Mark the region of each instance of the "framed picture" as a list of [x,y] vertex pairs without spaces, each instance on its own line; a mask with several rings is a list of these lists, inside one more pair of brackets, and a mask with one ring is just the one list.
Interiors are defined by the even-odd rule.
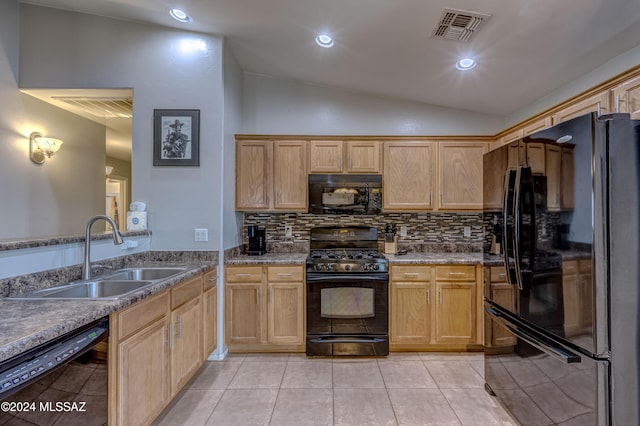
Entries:
[[154,109],[153,166],[199,166],[199,110],[180,110]]

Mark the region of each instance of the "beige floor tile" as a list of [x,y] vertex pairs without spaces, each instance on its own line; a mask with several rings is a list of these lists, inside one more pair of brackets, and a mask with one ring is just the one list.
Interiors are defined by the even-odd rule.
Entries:
[[245,355],[244,362],[286,362],[289,360],[289,353],[249,353]]
[[289,362],[287,365],[281,387],[284,388],[321,388],[328,389],[332,388],[333,381],[332,376],[332,363],[324,362],[308,361],[310,362]]
[[108,374],[106,369],[95,369],[80,391],[80,395],[95,396],[107,396],[107,378]]
[[334,388],[385,388],[378,364],[374,359],[367,362],[345,362],[333,361],[333,382]]
[[287,363],[278,361],[276,362],[243,362],[228,387],[230,389],[248,389],[269,388],[276,389],[280,387],[283,376]]
[[478,374],[483,378],[485,377],[484,374],[484,360],[477,360],[473,359],[475,360],[469,360],[467,361]]
[[460,361],[465,360],[460,353],[454,352],[420,352],[418,354],[421,360],[426,361]]
[[440,426],[451,425],[461,425],[455,413],[444,396],[439,389],[389,389],[388,392],[397,420],[400,425],[436,425]]
[[394,413],[386,389],[334,389],[334,424],[338,426],[387,425],[397,425]]
[[281,389],[279,393],[271,419],[270,425],[285,426],[312,426],[333,425],[333,389]]
[[513,420],[496,400],[487,394],[484,389],[442,389],[442,392],[456,414],[465,426],[485,426],[489,425],[516,426],[516,424]]
[[387,361],[383,362],[379,362],[379,367],[383,377],[386,388],[437,388],[436,384],[428,372],[422,361]]
[[179,400],[175,402],[169,412],[168,412],[153,425],[157,426],[196,425],[204,425],[207,421],[224,392],[223,390],[205,390],[189,389],[182,394]]
[[276,400],[278,393],[278,389],[231,389],[224,392],[222,397],[216,406],[206,425],[211,426],[239,426],[262,425],[268,425]]
[[451,360],[453,361],[425,361],[423,362],[429,372],[437,384],[441,389],[448,388],[484,388],[484,381],[480,375],[472,368],[470,364],[465,361]]
[[231,362],[209,361],[191,385],[190,389],[217,389],[222,390],[226,389],[242,364],[242,362]]
[[414,352],[390,352],[386,358],[382,358],[378,359],[379,362],[390,361],[416,361],[421,360],[420,355]]

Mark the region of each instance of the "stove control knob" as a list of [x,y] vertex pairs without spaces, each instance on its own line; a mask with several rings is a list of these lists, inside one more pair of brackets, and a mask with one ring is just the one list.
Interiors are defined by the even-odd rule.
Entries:
[[363,266],[363,270],[365,271],[369,271],[371,268],[371,264],[365,263]]
[[324,265],[322,264],[316,264],[314,267],[315,270],[318,271],[322,271],[324,269]]
[[344,266],[344,270],[347,272],[351,271],[352,268],[351,265],[347,264]]
[[326,264],[326,271],[332,271],[334,266],[334,264],[330,263],[328,264]]
[[377,270],[375,271],[379,270],[379,265],[377,264],[373,264],[372,266],[373,270]]

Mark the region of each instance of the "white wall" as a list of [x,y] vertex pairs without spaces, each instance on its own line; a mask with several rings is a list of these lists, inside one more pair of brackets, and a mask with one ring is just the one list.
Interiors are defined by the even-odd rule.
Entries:
[[[103,126],[56,108],[18,91],[18,5],[16,0],[0,0],[0,31],[0,229],[0,239],[13,239],[83,233],[85,219],[104,211],[104,190],[105,130]],[[29,160],[29,134],[34,131],[62,139],[64,143],[59,153],[41,165],[37,165]]]
[[[219,203],[222,180],[221,136],[222,120],[222,39],[215,36],[185,32],[157,26],[82,14],[24,4],[20,10],[20,86],[28,88],[133,88],[133,137],[132,168],[133,180],[132,199],[146,202],[149,210],[149,225],[154,233],[152,250],[218,250],[220,215]],[[153,145],[153,109],[200,109],[200,167],[152,167]],[[195,51],[185,52],[182,48],[184,41],[204,40],[209,49],[205,52]],[[194,228],[209,228],[209,242],[194,242]]]
[[337,88],[321,86],[249,73],[245,73],[244,82],[244,103],[242,133],[255,134],[315,134],[358,135],[493,135],[504,129],[503,117],[435,106],[422,103],[389,99]]

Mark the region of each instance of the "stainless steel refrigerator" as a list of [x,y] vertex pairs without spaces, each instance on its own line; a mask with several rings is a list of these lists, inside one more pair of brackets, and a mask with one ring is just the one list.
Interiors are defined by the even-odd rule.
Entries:
[[484,221],[493,254],[485,256],[485,378],[487,391],[496,396],[522,425],[640,425],[640,258],[640,123],[623,113],[597,117],[592,113],[567,121],[485,154],[484,159]]

